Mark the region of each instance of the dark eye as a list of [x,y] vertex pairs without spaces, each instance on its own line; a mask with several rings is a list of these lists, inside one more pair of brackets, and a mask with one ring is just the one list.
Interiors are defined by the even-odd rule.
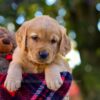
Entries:
[[52,39],[51,42],[53,44],[57,42],[55,39]]
[[36,36],[32,36],[32,39],[36,41],[38,40],[38,37]]

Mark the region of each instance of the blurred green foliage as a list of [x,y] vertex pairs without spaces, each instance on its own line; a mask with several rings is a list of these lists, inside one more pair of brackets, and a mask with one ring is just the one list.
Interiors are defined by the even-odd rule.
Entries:
[[[49,0],[0,0],[0,25],[3,26],[8,27],[6,26],[10,23],[14,24],[15,28],[15,31],[21,25],[23,21],[33,18],[35,16],[43,14],[52,16],[53,17],[58,20],[58,22],[66,27],[68,31],[68,33],[72,30],[76,33],[76,37],[75,40],[78,44],[78,45],[77,49],[79,50],[81,57],[82,63],[73,70],[73,74],[74,78],[80,86],[81,88],[84,99],[85,100],[100,100],[100,28],[98,31],[97,24],[99,20],[100,22],[100,11],[99,12],[96,8],[96,6],[99,2],[100,4],[100,0],[53,0],[57,2],[54,2],[54,4],[49,4],[45,2]],[[18,19],[19,17],[19,21],[18,23]],[[99,11],[100,9],[100,7],[99,6]],[[21,19],[22,17],[22,21]]]

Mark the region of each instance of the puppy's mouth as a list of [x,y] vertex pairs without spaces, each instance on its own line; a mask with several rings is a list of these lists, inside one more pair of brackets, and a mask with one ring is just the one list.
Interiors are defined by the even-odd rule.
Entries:
[[[31,62],[35,63],[40,65],[41,64],[41,65],[50,64],[53,61],[53,57],[51,57],[51,55],[49,54],[49,52],[45,50],[43,50],[36,53],[35,53],[35,55],[34,54],[32,55],[32,53],[30,51],[28,59],[30,59]],[[52,58],[52,59],[51,59]]]
[[50,56],[48,51],[44,50],[40,51],[39,51],[37,55],[37,62],[41,64],[49,64],[50,62]]
[[41,65],[44,65],[49,64],[53,61],[48,60],[44,60],[36,59],[32,60],[31,58],[31,62]]
[[44,60],[45,59],[41,59],[37,57],[32,57],[32,55],[27,58],[33,63],[35,63],[41,65],[50,64],[51,62],[49,58],[48,58]]
[[33,61],[36,62],[38,64],[42,64],[42,65],[46,64],[50,64],[52,62],[50,58],[49,57],[45,59],[38,57],[37,56],[36,60]]
[[49,64],[50,62],[42,60],[43,61],[39,61],[40,60],[36,61],[37,64],[46,65],[44,64]]

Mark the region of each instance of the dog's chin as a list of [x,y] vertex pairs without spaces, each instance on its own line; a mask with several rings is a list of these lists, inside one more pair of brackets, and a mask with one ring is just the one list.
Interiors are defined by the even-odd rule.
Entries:
[[46,65],[51,63],[53,61],[51,60],[41,60],[33,59],[35,60],[31,59],[31,63],[32,62],[39,65]]
[[44,65],[49,64],[53,61],[50,60],[35,60],[34,62],[40,65]]

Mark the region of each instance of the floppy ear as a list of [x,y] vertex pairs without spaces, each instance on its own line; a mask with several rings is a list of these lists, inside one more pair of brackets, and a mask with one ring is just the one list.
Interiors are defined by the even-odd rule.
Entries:
[[21,47],[21,50],[25,50],[27,46],[27,29],[29,25],[28,24],[27,26],[28,22],[25,22],[18,30],[16,33],[16,39],[17,45],[20,49]]
[[61,39],[60,46],[60,52],[59,50],[60,54],[62,54],[64,56],[70,51],[71,47],[70,41],[67,35],[66,34],[66,29],[62,26],[60,26],[60,29],[62,37]]

